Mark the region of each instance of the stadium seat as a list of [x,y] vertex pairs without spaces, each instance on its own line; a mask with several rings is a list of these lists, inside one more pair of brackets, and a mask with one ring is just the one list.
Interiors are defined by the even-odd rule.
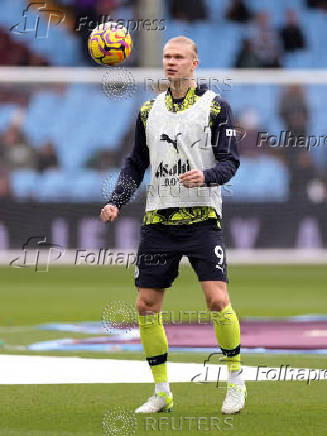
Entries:
[[10,177],[10,182],[13,193],[16,198],[22,200],[24,199],[35,198],[36,193],[39,185],[39,174],[33,170],[25,169],[18,169],[20,170],[15,170],[11,172]]
[[73,182],[71,173],[67,173],[61,170],[53,169],[49,169],[40,175],[35,196],[38,201],[61,201],[65,199],[71,199],[71,193]]
[[241,165],[235,177],[225,186],[230,192],[231,200],[243,201],[282,201],[287,199],[288,195],[288,173],[285,167],[275,158],[267,156],[257,158],[242,158]]
[[18,105],[14,104],[0,104],[0,133],[2,133],[8,128],[11,123],[13,116],[15,112],[19,107]]
[[55,92],[49,91],[41,91],[41,92],[34,94],[28,105],[23,126],[23,131],[31,143],[36,147],[42,145],[45,141],[53,139],[53,135],[55,122],[55,117],[51,116],[51,114],[58,114],[59,107],[61,99]]
[[71,196],[71,201],[93,201],[104,202],[104,197],[102,193],[102,187],[104,180],[104,175],[98,171],[88,170],[84,170],[72,175],[72,185],[70,190]]

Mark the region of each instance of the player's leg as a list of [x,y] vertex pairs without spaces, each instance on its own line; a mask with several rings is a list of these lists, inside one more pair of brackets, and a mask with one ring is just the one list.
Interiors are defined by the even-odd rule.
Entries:
[[201,284],[206,300],[208,308],[211,312],[215,330],[216,337],[223,354],[226,356],[226,361],[229,373],[239,373],[241,368],[240,361],[240,326],[236,314],[231,305],[227,289],[226,283],[222,281],[202,281]]
[[201,284],[206,300],[208,308],[211,312],[217,339],[223,353],[226,357],[227,366],[229,371],[240,371],[240,327],[238,319],[231,305],[226,283],[223,281],[202,281]]
[[167,372],[168,343],[164,328],[162,321],[162,309],[165,289],[139,288],[136,306],[138,312],[138,316],[140,331],[140,335],[146,358],[151,368],[153,374],[155,385],[155,393],[162,391],[168,393],[170,392],[169,388]]
[[238,319],[231,305],[227,289],[227,265],[224,245],[222,239],[222,233],[219,227],[213,223],[208,223],[208,225],[199,226],[193,234],[193,240],[189,258],[193,268],[197,275],[202,287],[207,303],[208,308],[211,312],[217,341],[226,359],[228,372],[227,381],[227,394],[222,409],[222,413],[235,413],[241,410],[244,406],[246,394],[245,385],[242,379],[242,372],[240,362],[240,327]]
[[145,356],[151,368],[155,384],[155,394],[142,406],[136,409],[135,413],[145,413],[165,411],[170,411],[173,404],[173,398],[169,388],[167,372],[168,343],[162,320],[162,310],[165,289],[171,286],[178,273],[178,267],[181,255],[176,252],[174,242],[168,231],[158,226],[142,226],[141,231],[141,237],[137,261],[135,284],[138,289],[138,294],[136,304],[137,309],[141,340],[144,348]]
[[238,319],[231,305],[227,289],[226,283],[221,281],[202,281],[201,285],[204,292],[208,308],[211,312],[217,341],[223,353],[226,357],[227,371],[227,390],[226,397],[222,405],[222,413],[226,413],[230,414],[239,412],[245,405],[246,393],[245,383],[242,377],[242,372],[240,360],[240,327]]
[[162,309],[165,289],[145,288],[138,288],[138,296],[136,302],[136,306],[138,313],[138,318],[141,340],[146,358],[151,368],[155,385],[155,395],[149,398],[147,402],[135,410],[136,413],[147,413],[165,411],[171,411],[173,404],[173,398],[169,387],[167,370],[168,342],[162,321]]

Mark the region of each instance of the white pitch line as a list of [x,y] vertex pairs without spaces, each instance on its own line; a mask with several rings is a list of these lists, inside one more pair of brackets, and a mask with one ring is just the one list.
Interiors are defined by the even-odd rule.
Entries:
[[[33,356],[19,355],[0,355],[0,384],[49,384],[94,383],[153,383],[152,373],[147,362],[135,360],[93,359],[74,357]],[[218,377],[220,381],[226,380],[226,366],[224,365],[187,363],[176,363],[170,362],[168,366],[169,382],[191,382],[191,380],[198,382],[216,382]],[[261,367],[243,366],[244,380],[260,381],[269,380],[280,375],[279,379],[286,380],[292,379],[297,380],[296,376],[303,372],[302,380],[315,379],[327,379],[327,370],[321,370],[292,368],[292,373],[286,371],[281,373],[281,368],[271,368]]]

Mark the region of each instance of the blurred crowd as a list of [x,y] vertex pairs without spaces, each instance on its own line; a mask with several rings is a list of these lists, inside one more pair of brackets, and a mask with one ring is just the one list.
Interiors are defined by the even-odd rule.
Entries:
[[[306,95],[304,88],[300,85],[290,85],[283,88],[278,106],[279,115],[283,128],[283,132],[281,137],[277,136],[274,141],[268,139],[265,141],[260,142],[260,136],[258,132],[266,132],[269,137],[272,133],[267,130],[265,126],[260,124],[259,119],[259,115],[255,108],[251,107],[240,114],[236,121],[236,125],[247,133],[240,142],[239,147],[241,156],[253,158],[264,155],[270,155],[280,160],[288,170],[289,176],[289,199],[319,201],[327,200],[327,173],[318,169],[313,159],[312,151],[306,146],[310,135],[309,130],[310,113]],[[327,148],[327,141],[320,142],[319,146]],[[311,145],[315,142],[313,139]]]
[[[284,23],[280,28],[275,28],[272,24],[270,17],[266,12],[254,13],[245,0],[231,0],[229,6],[225,12],[225,19],[232,22],[243,23],[246,37],[242,41],[237,54],[234,66],[238,68],[281,68],[283,64],[283,54],[306,49],[307,43],[295,10],[290,9],[286,11]],[[289,188],[290,198],[305,199],[316,201],[327,200],[327,175],[319,170],[313,159],[313,155],[304,147],[299,147],[291,141],[288,147],[272,147],[267,142],[258,150],[258,131],[264,131],[268,127],[261,124],[260,116],[255,107],[249,107],[236,115],[236,125],[243,129],[246,133],[240,144],[241,157],[255,158],[264,154],[272,156],[280,160],[289,172]],[[12,196],[10,181],[10,172],[19,169],[30,169],[40,173],[55,168],[60,169],[60,162],[55,145],[48,141],[37,148],[26,139],[22,128],[24,113],[34,89],[14,89],[9,86],[0,86],[0,101],[6,103],[15,103],[22,108],[22,114],[12,121],[0,135],[0,198]],[[279,100],[276,105],[280,122],[284,130],[290,132],[295,137],[308,136],[311,116],[305,89],[300,84],[283,87]],[[129,0],[57,0],[57,4],[68,9],[73,22],[73,27],[77,27],[79,18],[85,16],[96,21],[100,15],[114,15],[118,8],[127,7],[135,7],[136,2]],[[21,41],[14,40],[8,31],[0,28],[0,65],[35,66],[48,66],[47,61],[33,52]],[[134,125],[131,126],[117,151],[98,150],[86,161],[84,167],[101,171],[120,166],[133,141]],[[205,0],[166,1],[171,17],[181,20],[193,21],[209,19]],[[307,0],[307,8],[319,8],[327,11],[327,0]],[[87,47],[86,40],[89,34],[87,27],[83,27],[80,33],[83,50]]]
[[[259,132],[267,132],[267,136],[272,134],[260,121],[260,115],[255,107],[249,107],[240,113],[234,113],[235,126],[245,133],[239,144],[241,158],[256,158],[264,156],[271,156],[280,161],[288,171],[289,177],[289,198],[298,200],[327,201],[327,175],[325,171],[321,172],[314,163],[312,151],[303,146],[299,146],[294,138],[305,137],[309,136],[310,113],[305,90],[301,85],[289,85],[282,88],[278,105],[279,118],[285,132],[289,132],[292,137],[288,142],[277,145],[268,141],[259,141]],[[0,137],[0,197],[11,197],[10,180],[10,172],[19,169],[31,169],[39,173],[51,169],[60,169],[60,162],[54,145],[48,141],[37,148],[28,142],[22,129],[24,115],[18,114]],[[133,125],[126,133],[117,152],[104,149],[96,150],[84,164],[84,169],[92,169],[105,172],[112,168],[120,167],[134,140],[134,130]],[[320,147],[327,147],[326,141]]]
[[4,198],[9,197],[12,195],[10,183],[10,172],[19,169],[29,169],[37,171],[41,173],[47,169],[54,168],[58,168],[58,158],[54,147],[51,142],[47,142],[37,149],[33,148],[28,142],[19,126],[20,125],[13,124],[8,127],[0,138],[0,196]]
[[283,26],[279,29],[274,28],[271,23],[269,14],[265,12],[261,12],[254,15],[247,11],[247,14],[243,16],[237,15],[235,12],[237,5],[242,4],[242,0],[234,0],[233,5],[234,9],[231,9],[227,17],[232,20],[236,20],[242,18],[246,18],[246,22],[252,19],[250,28],[249,26],[248,36],[242,40],[242,44],[237,55],[234,66],[237,68],[280,68],[282,65],[283,54],[305,49],[306,47],[306,41],[303,32],[299,23],[296,11],[292,9],[286,10],[285,22]]
[[[225,20],[244,24],[244,33],[247,35],[243,39],[235,60],[235,68],[280,68],[282,65],[283,54],[305,49],[306,47],[306,41],[296,11],[292,9],[286,11],[284,23],[281,28],[275,28],[271,22],[270,15],[265,12],[254,13],[245,0],[231,0],[230,4],[225,14]],[[172,0],[168,2],[171,16],[176,19],[191,21],[201,21],[208,19],[208,12],[206,8],[206,2],[202,0],[181,0],[177,2]],[[324,2],[321,2],[321,7]]]
[[0,65],[5,66],[49,66],[48,62],[43,58],[29,49],[27,45],[23,41],[19,42],[13,39],[7,29],[1,28],[0,26]]

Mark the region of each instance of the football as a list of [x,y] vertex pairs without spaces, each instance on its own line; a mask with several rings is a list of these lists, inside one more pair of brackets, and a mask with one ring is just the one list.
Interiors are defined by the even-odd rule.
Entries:
[[110,66],[119,64],[127,59],[131,52],[133,46],[133,42],[131,36],[126,29],[126,28],[119,24],[114,22],[107,22],[96,27],[91,33],[88,40],[88,50],[93,60],[99,64]]

